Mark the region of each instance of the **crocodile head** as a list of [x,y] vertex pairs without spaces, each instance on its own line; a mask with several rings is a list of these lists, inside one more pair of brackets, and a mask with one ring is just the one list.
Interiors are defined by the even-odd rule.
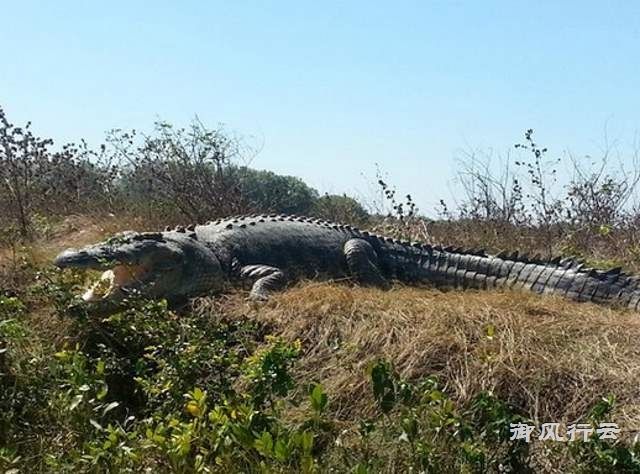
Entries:
[[117,235],[103,242],[80,249],[68,249],[57,256],[54,262],[57,267],[102,270],[101,276],[81,297],[84,302],[96,308],[117,308],[120,302],[127,297],[135,294],[148,298],[164,298],[170,301],[178,301],[186,297],[221,290],[223,283],[223,272],[219,261],[213,252],[195,238],[179,232],[147,233],[140,233],[128,231]]

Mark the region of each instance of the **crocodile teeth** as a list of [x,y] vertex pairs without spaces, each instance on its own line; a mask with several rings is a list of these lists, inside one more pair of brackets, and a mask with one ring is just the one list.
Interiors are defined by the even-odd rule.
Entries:
[[99,280],[89,289],[82,295],[82,299],[87,302],[96,301],[104,297],[109,293],[110,293],[114,285],[115,279],[115,275],[113,270],[108,270],[103,272]]
[[142,277],[146,272],[145,268],[142,266],[119,265],[102,273],[98,281],[81,296],[84,301],[89,302],[94,302],[101,299],[105,299],[112,295],[115,291],[135,281],[140,281]]

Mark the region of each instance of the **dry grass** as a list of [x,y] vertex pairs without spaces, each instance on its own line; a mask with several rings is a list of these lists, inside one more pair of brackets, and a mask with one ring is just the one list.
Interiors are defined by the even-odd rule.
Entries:
[[401,375],[409,380],[436,374],[454,399],[464,403],[480,390],[490,390],[511,402],[538,422],[571,422],[583,416],[603,396],[614,393],[617,403],[613,421],[619,423],[625,434],[631,436],[640,430],[640,388],[637,383],[640,376],[640,319],[636,313],[623,312],[588,304],[578,304],[557,298],[510,292],[442,292],[426,289],[397,287],[389,292],[331,284],[305,284],[281,294],[263,306],[248,304],[237,294],[225,304],[227,313],[268,323],[275,334],[302,342],[304,355],[298,366],[300,380],[322,381],[330,396],[335,415],[346,421],[359,418],[373,409],[366,372],[367,365],[380,356],[392,360]]
[[0,266],[7,266],[15,263],[16,255],[28,255],[34,262],[45,263],[51,259],[60,251],[69,247],[78,247],[99,241],[106,236],[128,228],[133,222],[112,217],[70,216],[55,224],[48,232],[46,236],[27,244],[13,246],[0,246]]
[[69,216],[55,226],[50,237],[36,242],[31,247],[32,251],[37,251],[40,260],[45,261],[51,258],[63,249],[71,247],[79,247],[98,242],[111,235],[126,230],[142,230],[146,227],[144,221],[129,216],[121,217],[110,214],[106,216]]
[[12,245],[0,245],[0,290],[21,287],[29,283],[23,279],[31,274],[25,275],[23,271],[24,263],[28,262],[41,266],[49,264],[58,253],[66,248],[82,246],[98,242],[113,234],[125,230],[143,230],[146,226],[141,219],[129,217],[117,217],[112,215],[88,216],[73,215],[55,223],[43,233],[44,235],[31,242],[16,243]]

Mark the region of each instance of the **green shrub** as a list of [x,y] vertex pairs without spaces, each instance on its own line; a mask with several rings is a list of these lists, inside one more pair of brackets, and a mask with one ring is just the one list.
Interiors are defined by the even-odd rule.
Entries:
[[[120,312],[105,318],[77,314],[69,309],[69,294],[84,278],[79,274],[62,279],[58,273],[46,271],[27,293],[32,300],[25,302],[13,296],[0,299],[0,337],[12,355],[5,363],[0,396],[0,462],[1,468],[51,472],[87,471],[136,472],[142,471],[191,473],[196,472],[380,472],[392,469],[407,472],[533,472],[529,443],[510,440],[510,424],[528,422],[517,409],[488,392],[480,392],[464,405],[456,404],[435,377],[412,381],[402,379],[387,360],[373,361],[369,368],[373,414],[347,425],[332,411],[331,396],[318,381],[297,379],[296,363],[305,347],[269,336],[265,328],[241,319],[229,320],[215,308],[209,315],[186,308],[179,312],[169,309],[165,302],[132,301]],[[638,445],[594,439],[588,443],[559,443],[556,454],[579,470],[609,472],[615,469],[631,472],[638,469]],[[61,317],[71,321],[68,337],[56,345],[33,350],[34,333],[28,327],[29,306],[48,298]],[[595,423],[605,419],[615,404],[611,397],[595,405],[587,421]]]

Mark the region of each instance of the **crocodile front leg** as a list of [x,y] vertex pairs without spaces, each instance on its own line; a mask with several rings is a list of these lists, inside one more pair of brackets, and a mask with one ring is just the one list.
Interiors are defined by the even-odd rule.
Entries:
[[380,287],[386,289],[390,287],[389,283],[384,277],[378,266],[378,257],[373,247],[366,241],[362,239],[355,238],[347,241],[344,246],[343,250],[349,270],[352,275],[360,284]]
[[255,280],[250,291],[249,298],[253,300],[266,300],[272,292],[280,290],[286,286],[287,280],[283,272],[278,268],[266,265],[246,265],[240,269],[240,276],[242,279]]

